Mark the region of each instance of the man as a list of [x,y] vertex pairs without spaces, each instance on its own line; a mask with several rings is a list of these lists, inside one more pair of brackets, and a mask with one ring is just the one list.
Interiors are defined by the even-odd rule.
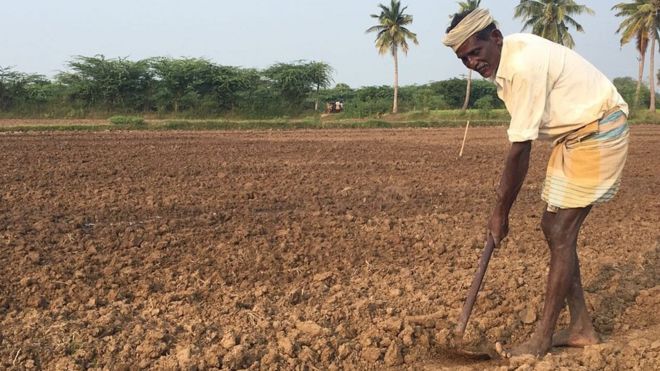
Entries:
[[[529,341],[502,355],[507,356],[525,354],[541,356],[547,353],[553,345],[581,347],[599,342],[585,303],[576,248],[578,233],[593,204],[610,200],[618,190],[622,169],[626,159],[628,146],[627,105],[611,82],[592,65],[572,50],[532,34],[514,34],[504,38],[486,9],[476,10],[455,14],[443,43],[452,48],[463,64],[496,84],[499,97],[503,100],[511,116],[511,121],[507,133],[511,143],[497,192],[497,201],[488,224],[488,229],[497,245],[507,235],[509,212],[526,177],[533,140],[544,139],[552,141],[553,146],[541,198],[548,204],[541,221],[541,226],[549,246],[551,256],[542,317]],[[552,336],[557,320],[565,301],[569,305],[570,323],[569,328]]]

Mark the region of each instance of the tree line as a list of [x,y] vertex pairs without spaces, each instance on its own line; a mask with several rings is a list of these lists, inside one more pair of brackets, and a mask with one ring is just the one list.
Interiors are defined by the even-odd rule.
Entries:
[[[306,114],[317,112],[324,107],[319,103],[343,101],[345,116],[362,117],[388,113],[394,92],[391,86],[372,86],[356,88],[340,83],[331,88],[333,69],[327,63],[315,61],[299,61],[291,63],[278,63],[262,70],[219,65],[208,60],[193,58],[176,59],[159,57],[135,61],[122,58],[110,59],[100,56],[80,56],[66,63],[70,70],[58,74],[52,80],[41,75],[23,73],[7,67],[0,67],[0,112],[17,115],[40,115],[47,114],[57,117],[81,117],[119,113],[130,113],[198,116],[219,115],[233,115],[243,117],[269,117]],[[401,105],[404,110],[450,109],[460,107],[463,97],[465,80],[456,78],[422,85],[401,87]],[[486,109],[501,107],[501,102],[497,99],[495,87],[486,81],[479,81],[474,90],[472,107]]]
[[[70,70],[59,74],[52,80],[42,75],[23,73],[7,67],[0,67],[0,113],[12,116],[91,117],[120,113],[133,114],[179,115],[187,117],[202,117],[213,115],[262,118],[313,114],[324,107],[320,103],[342,101],[345,117],[370,117],[390,112],[395,89],[390,86],[370,86],[355,88],[343,83],[332,86],[332,67],[323,62],[307,61],[279,63],[262,70],[219,65],[204,59],[186,58],[182,59],[156,58],[134,61],[121,58],[109,59],[102,56],[81,57],[68,62]],[[504,108],[493,84],[485,80],[468,81],[461,77],[419,85],[403,86],[398,90],[400,111],[421,111],[464,108],[466,87],[471,83],[471,94],[467,103],[468,108],[486,110]],[[650,90],[644,85],[640,86],[631,78],[618,78],[613,81],[626,101],[632,102],[639,88],[640,104],[648,105],[650,101]]]
[[295,113],[305,108],[307,102],[318,98],[321,88],[327,88],[331,81],[331,68],[327,63],[302,61],[276,64],[264,70],[219,65],[208,60],[199,58],[172,58],[158,57],[135,61],[122,58],[108,59],[101,55],[93,56],[78,56],[67,63],[69,70],[58,74],[51,80],[41,75],[23,73],[8,67],[0,67],[0,111],[18,114],[41,113],[51,113],[57,116],[83,116],[115,112],[189,113],[199,115],[234,113],[245,115],[281,115]]

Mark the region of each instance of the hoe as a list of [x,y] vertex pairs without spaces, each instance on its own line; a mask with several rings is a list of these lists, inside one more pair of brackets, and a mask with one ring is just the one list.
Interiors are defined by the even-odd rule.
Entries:
[[486,360],[500,358],[501,348],[500,350],[498,344],[494,347],[484,338],[480,339],[478,343],[469,345],[464,342],[464,336],[468,321],[490,259],[495,246],[492,236],[489,234],[478,264],[478,268],[468,291],[467,297],[463,307],[456,326],[448,343],[451,352],[463,357]]

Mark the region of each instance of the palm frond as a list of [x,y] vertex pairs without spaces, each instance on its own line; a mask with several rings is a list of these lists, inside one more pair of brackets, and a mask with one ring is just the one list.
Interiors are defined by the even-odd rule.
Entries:
[[587,14],[592,15],[596,12],[584,5],[577,4],[572,0],[521,0],[514,10],[514,18],[520,18],[524,24],[522,30],[531,29],[533,33],[553,41],[569,47],[574,47],[574,41],[569,31],[569,26],[580,32],[584,32],[583,27],[572,17],[576,15]]
[[406,54],[409,48],[407,41],[409,40],[418,45],[417,35],[404,26],[412,24],[413,20],[413,16],[405,13],[407,6],[402,7],[400,1],[396,0],[391,0],[389,7],[383,4],[378,5],[381,11],[379,15],[374,14],[370,17],[378,19],[378,24],[368,28],[365,33],[377,32],[375,45],[378,50],[379,54],[385,54],[389,51],[395,51],[401,48]]

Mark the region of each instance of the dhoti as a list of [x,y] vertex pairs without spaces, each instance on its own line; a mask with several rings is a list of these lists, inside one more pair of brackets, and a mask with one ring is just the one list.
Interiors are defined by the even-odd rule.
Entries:
[[626,115],[621,111],[616,111],[564,137],[555,143],[549,161],[541,198],[547,203],[549,211],[567,208],[579,208],[608,201],[613,198],[619,189],[622,171],[627,158],[629,131]]

